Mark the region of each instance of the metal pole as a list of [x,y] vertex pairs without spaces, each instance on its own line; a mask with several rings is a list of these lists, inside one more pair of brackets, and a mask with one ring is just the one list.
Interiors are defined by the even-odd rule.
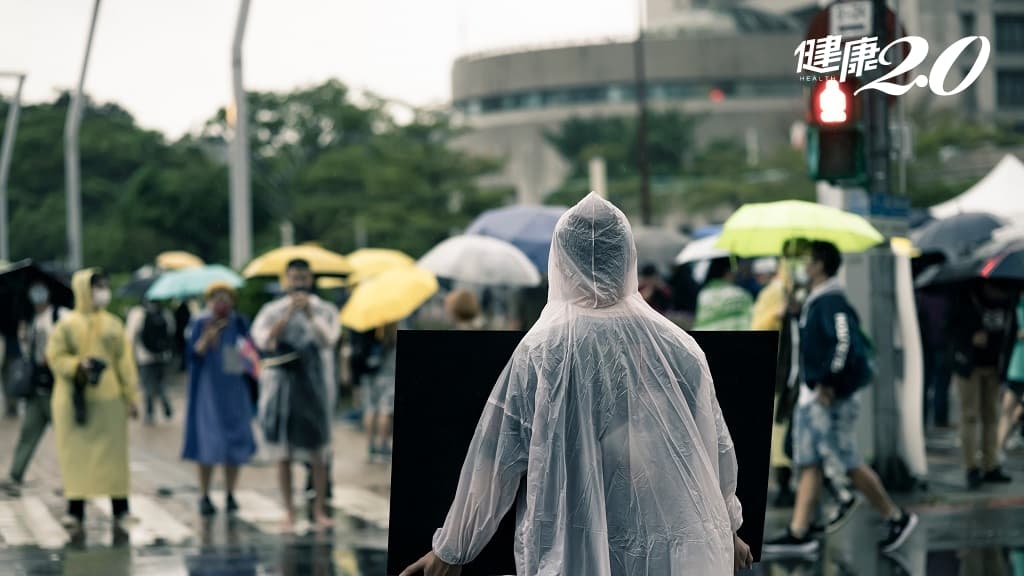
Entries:
[[[24,74],[11,74],[17,78],[17,87],[8,110],[4,132],[3,142],[0,148],[0,260],[10,261],[10,248],[9,241],[10,237],[7,187],[20,110],[21,93],[25,76]],[[0,74],[1,77],[9,74]]]
[[76,91],[71,102],[64,129],[67,221],[68,249],[68,265],[73,271],[82,268],[83,262],[82,229],[79,145],[78,139],[84,104],[84,84],[101,0],[95,0],[91,20],[83,62]]
[[249,142],[247,100],[243,82],[242,47],[250,3],[250,0],[241,0],[232,47],[232,66],[235,114],[235,124],[231,150],[230,177],[231,198],[230,207],[231,263],[234,269],[242,269],[252,256],[252,231],[251,198],[249,171]]
[[634,50],[635,64],[636,97],[638,109],[637,138],[638,160],[638,167],[640,174],[641,215],[642,223],[646,226],[651,225],[651,205],[649,181],[649,163],[647,149],[647,113],[645,67],[644,38],[644,0],[639,0],[638,13],[638,32]]

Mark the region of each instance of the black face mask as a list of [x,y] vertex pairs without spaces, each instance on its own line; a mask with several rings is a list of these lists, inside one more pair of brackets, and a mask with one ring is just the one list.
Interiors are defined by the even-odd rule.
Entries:
[[311,286],[304,286],[300,287],[294,287],[290,289],[290,293],[301,293],[310,294],[314,291]]

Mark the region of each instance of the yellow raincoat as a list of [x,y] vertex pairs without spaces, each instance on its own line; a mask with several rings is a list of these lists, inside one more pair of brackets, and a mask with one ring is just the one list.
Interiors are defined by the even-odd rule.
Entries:
[[[783,314],[788,302],[788,294],[791,289],[791,283],[785,262],[781,262],[776,276],[759,293],[753,309],[751,329],[756,330],[770,330],[781,331]],[[786,429],[786,425],[775,423],[773,417],[773,427],[771,457],[771,463],[773,467],[786,468],[791,467],[791,463],[784,450],[784,444]],[[775,397],[775,409],[777,412],[779,398]]]
[[[121,498],[129,496],[130,484],[128,457],[128,409],[137,402],[137,374],[129,341],[125,338],[123,324],[116,316],[104,310],[96,310],[92,301],[91,281],[96,270],[88,269],[75,273],[72,283],[75,299],[75,311],[59,322],[49,340],[46,356],[56,378],[52,398],[52,415],[65,498],[82,499],[99,496]],[[74,376],[82,360],[88,357],[99,358],[107,364],[98,385],[86,387],[87,421],[85,425],[75,423],[72,401]]]

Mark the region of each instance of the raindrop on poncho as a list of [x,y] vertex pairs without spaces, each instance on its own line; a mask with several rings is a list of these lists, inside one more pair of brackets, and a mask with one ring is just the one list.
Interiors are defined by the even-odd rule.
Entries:
[[549,299],[537,323],[522,340],[496,383],[468,451],[456,495],[443,527],[434,534],[433,549],[441,561],[463,565],[476,557],[491,538],[505,513],[516,502],[515,558],[519,575],[664,575],[733,573],[733,535],[742,523],[741,505],[736,496],[737,466],[732,441],[717,402],[707,361],[694,339],[648,306],[638,292],[636,250],[628,220],[615,206],[592,193],[559,219],[549,256]]

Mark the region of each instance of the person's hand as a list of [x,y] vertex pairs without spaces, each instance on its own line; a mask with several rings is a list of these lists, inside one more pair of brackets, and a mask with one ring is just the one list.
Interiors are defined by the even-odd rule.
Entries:
[[459,576],[462,567],[459,565],[451,565],[444,562],[437,557],[432,550],[400,573],[400,576],[412,576],[416,574],[422,573],[426,576]]
[[817,399],[820,404],[827,407],[831,405],[835,398],[835,390],[827,386],[817,385]]
[[984,331],[978,331],[973,335],[972,342],[974,346],[979,348],[987,346],[988,340],[988,334]]
[[734,535],[734,567],[736,572],[745,569],[751,569],[753,562],[753,557],[749,547],[738,535]]

